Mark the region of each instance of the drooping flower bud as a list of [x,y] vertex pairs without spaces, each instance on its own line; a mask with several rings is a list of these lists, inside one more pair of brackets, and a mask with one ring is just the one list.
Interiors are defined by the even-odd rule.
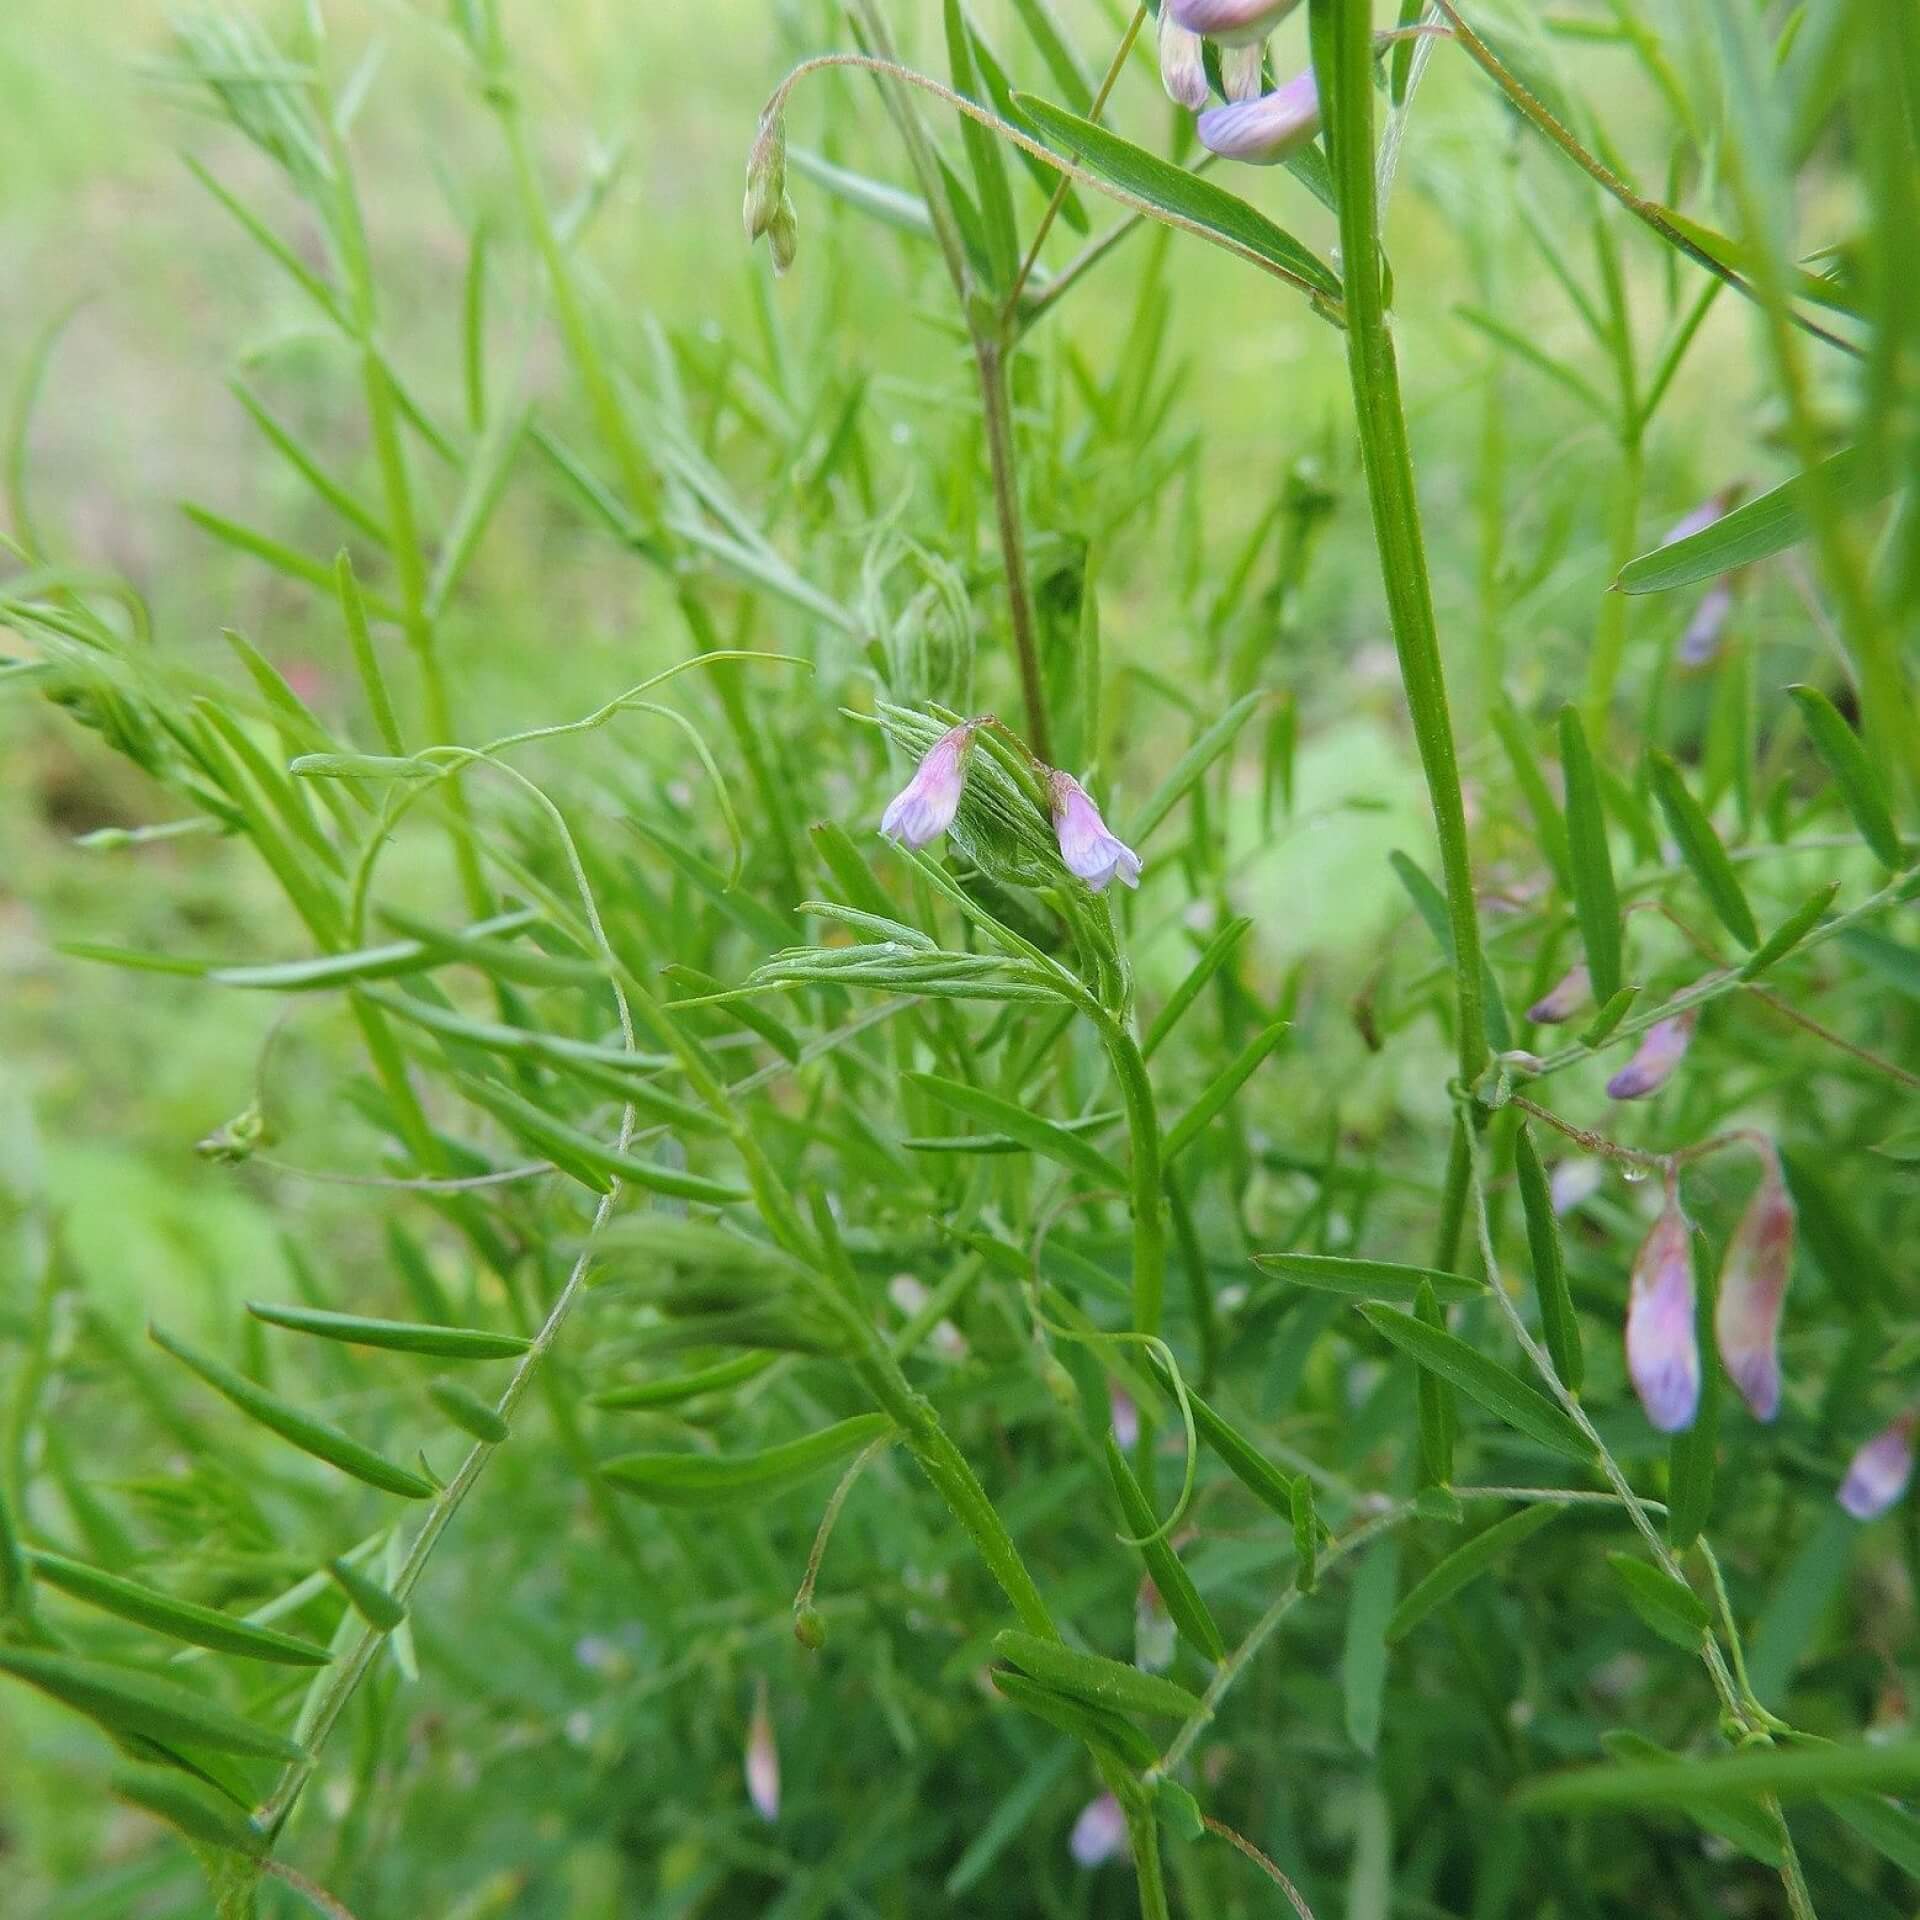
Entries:
[[1158,32],[1158,60],[1163,86],[1169,98],[1177,105],[1196,112],[1206,106],[1209,95],[1209,85],[1205,68],[1203,43],[1199,35],[1180,25],[1170,5],[1162,7]]
[[1697,1009],[1690,1008],[1656,1023],[1646,1031],[1633,1057],[1606,1083],[1608,1096],[1619,1101],[1647,1097],[1661,1089],[1686,1055],[1698,1016]]
[[1255,41],[1245,45],[1221,48],[1219,56],[1222,89],[1229,102],[1247,102],[1257,99],[1263,91],[1265,52],[1264,42]]
[[1878,1517],[1899,1499],[1911,1478],[1914,1462],[1912,1438],[1917,1415],[1904,1413],[1861,1446],[1852,1459],[1835,1498],[1852,1517],[1864,1521]]
[[776,276],[783,276],[792,266],[797,255],[797,213],[790,198],[783,195],[768,229],[768,240]]
[[1567,1020],[1587,1005],[1591,998],[1591,981],[1588,966],[1581,964],[1572,968],[1546,995],[1527,1010],[1526,1018],[1534,1024],[1556,1024]]
[[914,851],[925,846],[945,832],[955,817],[964,784],[966,759],[972,745],[975,722],[965,722],[942,735],[927,751],[907,785],[887,805],[880,824],[881,834]]
[[1682,635],[1677,656],[1683,666],[1697,668],[1709,664],[1718,651],[1735,606],[1733,577],[1729,575],[1716,580],[1702,597]]
[[777,1820],[780,1807],[780,1772],[778,1752],[768,1706],[765,1679],[758,1683],[755,1706],[749,1726],[744,1758],[744,1774],[751,1803],[764,1821],[771,1823]]
[[783,112],[776,110],[762,116],[749,156],[742,219],[749,239],[756,240],[771,229],[785,198],[786,144]]
[[1795,1230],[1795,1207],[1775,1163],[1769,1162],[1760,1184],[1736,1226],[1724,1257],[1715,1309],[1716,1342],[1726,1371],[1757,1420],[1771,1421],[1778,1411],[1781,1387],[1776,1338],[1791,1270]]
[[1632,1269],[1625,1339],[1628,1372],[1650,1422],[1659,1432],[1672,1433],[1690,1427],[1696,1414],[1700,1386],[1700,1364],[1695,1328],[1695,1291],[1690,1224],[1672,1195],[1637,1253]]
[[1113,1794],[1103,1793],[1084,1807],[1074,1823],[1069,1840],[1070,1853],[1075,1863],[1084,1869],[1091,1869],[1123,1856],[1126,1848],[1125,1816]]
[[1049,782],[1054,824],[1064,864],[1096,893],[1103,891],[1117,877],[1128,887],[1137,888],[1142,864],[1138,855],[1111,832],[1093,801],[1071,776],[1057,769],[1051,772]]
[[1163,12],[1173,17],[1183,28],[1226,47],[1264,42],[1276,26],[1297,6],[1300,0],[1165,0]]
[[1198,116],[1197,131],[1202,144],[1219,156],[1264,165],[1278,164],[1309,143],[1320,129],[1320,107],[1313,75],[1306,71],[1260,97],[1210,109]]

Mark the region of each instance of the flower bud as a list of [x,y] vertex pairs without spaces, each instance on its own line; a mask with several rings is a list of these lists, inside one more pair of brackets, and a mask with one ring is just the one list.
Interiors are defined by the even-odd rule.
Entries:
[[1308,144],[1320,129],[1320,109],[1313,75],[1307,71],[1256,98],[1210,109],[1198,116],[1197,129],[1202,144],[1217,155],[1256,164],[1276,164]]
[[799,1644],[808,1651],[818,1651],[826,1644],[827,1628],[824,1617],[816,1607],[809,1604],[796,1609],[794,1616],[794,1635]]
[[748,159],[743,221],[749,240],[757,239],[771,230],[785,198],[786,144],[783,112],[775,111],[762,117]]
[[1183,28],[1226,47],[1264,42],[1272,31],[1296,6],[1299,0],[1164,0],[1163,14],[1171,17]]
[[1631,1060],[1607,1082],[1606,1090],[1610,1098],[1621,1100],[1643,1098],[1658,1092],[1681,1062],[1687,1052],[1698,1016],[1696,1008],[1690,1008],[1656,1023],[1647,1030]]
[[1555,1024],[1564,1022],[1587,1005],[1591,998],[1591,981],[1588,966],[1580,964],[1571,969],[1546,995],[1527,1010],[1526,1019],[1534,1024]]
[[1179,25],[1170,5],[1162,7],[1158,33],[1158,62],[1164,89],[1174,103],[1192,112],[1206,107],[1209,97],[1209,85],[1203,57],[1203,42],[1198,35]]
[[1916,1414],[1904,1413],[1861,1446],[1852,1459],[1835,1498],[1852,1517],[1864,1521],[1878,1517],[1900,1498],[1910,1479],[1914,1464],[1912,1439]]
[[880,833],[913,851],[924,847],[946,831],[955,817],[964,784],[966,760],[972,745],[975,723],[966,721],[940,737],[927,751],[909,782],[890,802],[882,815]]
[[1632,1269],[1625,1339],[1628,1372],[1650,1422],[1658,1431],[1669,1433],[1687,1429],[1695,1418],[1700,1386],[1700,1366],[1695,1327],[1695,1292],[1690,1223],[1672,1196],[1637,1253]]
[[1771,1421],[1778,1411],[1782,1383],[1777,1354],[1777,1333],[1790,1276],[1795,1230],[1795,1207],[1776,1166],[1771,1162],[1735,1229],[1721,1269],[1715,1312],[1716,1342],[1726,1371],[1757,1420]]
[[1075,1863],[1084,1869],[1090,1869],[1123,1856],[1126,1848],[1126,1827],[1124,1815],[1112,1793],[1103,1793],[1084,1807],[1074,1823],[1069,1840],[1070,1853]]
[[776,276],[782,276],[791,268],[797,255],[797,213],[790,198],[783,195],[768,229],[768,240]]
[[1130,888],[1137,888],[1142,864],[1138,855],[1110,831],[1094,802],[1071,776],[1057,769],[1050,774],[1051,805],[1062,858],[1068,869],[1099,894],[1117,877]]
[[1264,78],[1265,47],[1263,42],[1256,41],[1246,45],[1221,48],[1219,59],[1222,89],[1229,102],[1249,102],[1261,96]]
[[774,1732],[768,1708],[766,1684],[763,1680],[758,1683],[755,1707],[750,1721],[744,1759],[744,1774],[751,1803],[764,1821],[771,1823],[777,1820],[780,1807],[780,1767]]

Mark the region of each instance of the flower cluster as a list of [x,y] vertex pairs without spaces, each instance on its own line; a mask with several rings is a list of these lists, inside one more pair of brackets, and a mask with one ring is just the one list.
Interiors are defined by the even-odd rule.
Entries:
[[[1220,156],[1260,164],[1278,164],[1310,142],[1320,128],[1320,108],[1314,79],[1309,71],[1266,90],[1265,58],[1267,37],[1299,0],[1165,0],[1160,11],[1158,50],[1163,85],[1175,103],[1197,113],[1197,131],[1202,144]],[[1209,83],[1205,62],[1206,41],[1214,42],[1226,105],[1208,107]]]
[[[940,837],[954,823],[976,734],[987,722],[971,719],[952,728],[928,749],[906,786],[890,801],[881,818],[881,833],[915,851]],[[1095,803],[1074,778],[1060,769],[1038,767],[1046,782],[1053,824],[1063,864],[1095,893],[1104,891],[1116,878],[1132,889],[1139,885],[1141,858],[1109,829]]]

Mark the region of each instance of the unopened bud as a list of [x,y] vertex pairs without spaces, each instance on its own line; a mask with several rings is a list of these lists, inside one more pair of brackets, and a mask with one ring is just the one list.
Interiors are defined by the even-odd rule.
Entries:
[[1191,111],[1198,111],[1206,106],[1209,96],[1209,85],[1205,68],[1203,42],[1199,36],[1178,23],[1170,6],[1162,6],[1158,33],[1158,62],[1164,89],[1174,103]]
[[1275,27],[1298,6],[1299,0],[1166,0],[1162,10],[1184,28],[1227,47],[1264,42]]
[[797,214],[790,198],[783,195],[768,229],[768,239],[776,275],[783,275],[791,268],[797,255]]
[[1320,129],[1320,109],[1313,74],[1308,71],[1257,97],[1210,109],[1198,117],[1197,129],[1202,145],[1222,157],[1266,165],[1277,164],[1310,143]]
[[1534,1024],[1557,1024],[1565,1021],[1589,1004],[1592,991],[1589,969],[1584,963],[1572,968],[1546,995],[1527,1010],[1526,1018]]
[[1687,1052],[1698,1017],[1697,1009],[1689,1008],[1649,1027],[1631,1060],[1608,1081],[1606,1090],[1611,1099],[1622,1100],[1648,1097],[1664,1086]]
[[794,1635],[800,1645],[810,1651],[818,1651],[826,1644],[827,1628],[824,1617],[817,1608],[809,1604],[796,1609],[794,1616]]
[[1909,1411],[1899,1417],[1861,1446],[1852,1459],[1835,1498],[1852,1517],[1864,1521],[1878,1517],[1899,1499],[1910,1479],[1914,1464],[1912,1438],[1917,1415]]
[[783,113],[777,109],[763,115],[748,160],[743,220],[749,240],[757,239],[771,230],[785,199],[786,145]]
[[1625,1339],[1628,1372],[1651,1425],[1669,1434],[1690,1427],[1696,1414],[1700,1384],[1700,1364],[1695,1328],[1695,1290],[1690,1225],[1675,1199],[1671,1198],[1637,1253],[1632,1269]]
[[1722,1267],[1715,1313],[1716,1342],[1726,1371],[1757,1420],[1772,1421],[1779,1408],[1782,1381],[1777,1353],[1778,1329],[1790,1276],[1795,1232],[1795,1207],[1775,1165],[1770,1163],[1732,1235]]

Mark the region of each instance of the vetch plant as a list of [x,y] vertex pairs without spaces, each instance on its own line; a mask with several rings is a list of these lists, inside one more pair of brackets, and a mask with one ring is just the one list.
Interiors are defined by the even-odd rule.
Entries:
[[[99,1118],[63,1106],[51,1174],[13,1113],[0,1178],[12,1289],[0,1327],[0,1676],[32,1889],[68,1911],[404,1913],[1121,1911],[1206,1915],[1825,1913],[1910,1909],[1920,1758],[1900,1701],[1911,1636],[1916,1042],[1913,434],[1920,309],[1908,296],[1920,31],[1898,8],[1370,7],[1362,0],[1087,8],[819,6],[774,10],[712,63],[724,26],[646,18],[624,30],[772,88],[742,137],[750,276],[705,325],[739,175],[696,172],[703,294],[650,280],[667,214],[545,120],[549,72],[498,0],[468,0],[388,26],[469,109],[445,172],[458,246],[402,256],[382,60],[312,5],[274,38],[255,14],[190,16],[156,74],[195,108],[193,175],[295,321],[250,353],[242,404],[281,480],[185,508],[252,631],[188,632],[33,499],[33,397],[57,398],[55,340],[26,366],[8,444],[4,676],[30,737],[132,800],[34,876],[58,992],[131,1019],[230,1024],[161,1137],[194,1285],[109,1273],[66,1185]],[[100,1867],[108,1793],[139,1811],[133,1879]],[[133,1047],[114,1061],[110,1128],[141,1106]]]

